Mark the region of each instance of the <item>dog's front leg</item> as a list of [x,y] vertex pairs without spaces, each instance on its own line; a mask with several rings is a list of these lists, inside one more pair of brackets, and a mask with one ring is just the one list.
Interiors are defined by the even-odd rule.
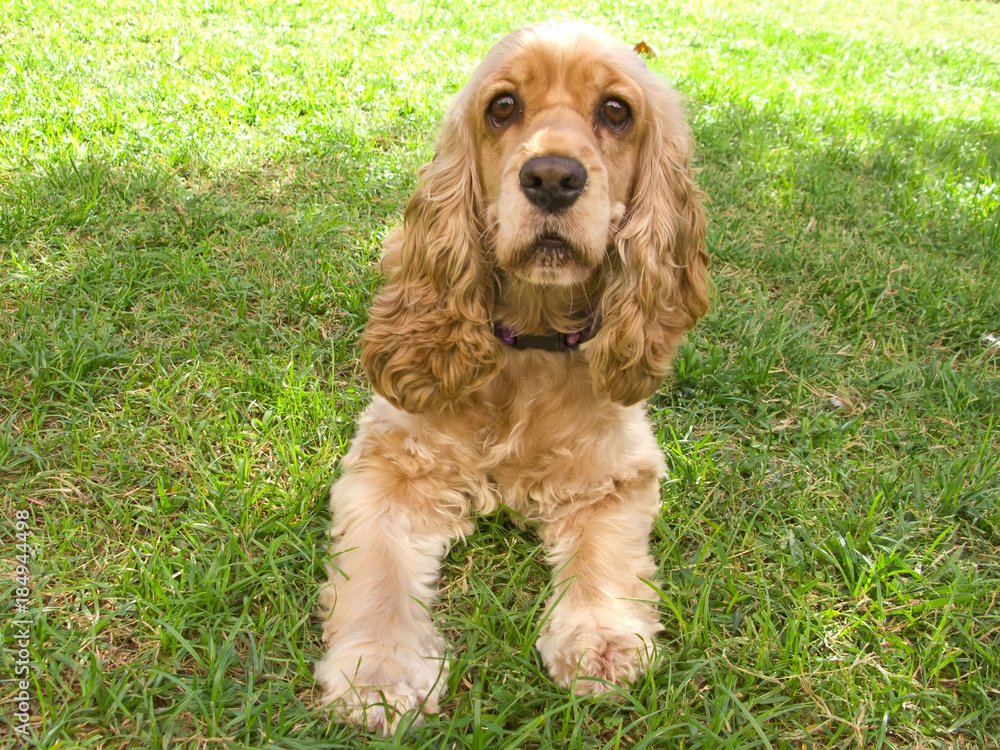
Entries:
[[[423,714],[436,713],[447,682],[448,669],[444,642],[431,620],[429,608],[433,602],[440,562],[454,538],[471,530],[467,494],[461,490],[454,464],[441,459],[419,434],[396,431],[392,425],[368,419],[343,464],[343,475],[331,490],[331,509],[333,517],[330,580],[320,592],[320,603],[327,616],[322,637],[329,649],[315,667],[315,677],[323,688],[322,703],[329,704],[339,719],[386,735],[393,731],[404,713],[417,709],[413,723],[420,723]],[[371,411],[388,413],[391,407],[381,401]],[[417,419],[397,413],[398,421]]]
[[537,646],[555,682],[580,694],[609,692],[612,684],[631,684],[648,665],[654,652],[654,637],[662,628],[654,603],[655,592],[646,582],[653,578],[657,569],[650,555],[648,538],[659,506],[659,486],[655,476],[615,482],[615,491],[602,499],[581,504],[567,503],[557,517],[540,528],[554,571],[554,591],[548,604],[545,621]]

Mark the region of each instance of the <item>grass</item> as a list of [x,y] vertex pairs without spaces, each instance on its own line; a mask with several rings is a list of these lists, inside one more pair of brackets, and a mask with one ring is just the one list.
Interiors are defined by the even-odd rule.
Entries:
[[[17,630],[30,622],[30,746],[45,748],[963,748],[995,748],[1000,731],[1000,347],[1000,6],[992,2],[718,1],[598,6],[456,3],[160,2],[9,0],[0,11],[0,501],[7,524],[0,573],[12,604],[3,610],[1,736],[16,736]],[[533,645],[548,576],[535,538],[501,516],[480,519],[477,533],[447,556],[437,617],[453,649],[449,699],[440,717],[390,740],[371,740],[316,713],[310,666],[322,652],[312,611],[322,573],[325,493],[369,395],[355,357],[380,240],[400,214],[445,103],[497,35],[528,20],[584,16],[630,41],[646,40],[661,50],[654,65],[687,94],[711,220],[715,307],[678,354],[675,380],[652,401],[651,411],[672,470],[655,536],[666,630],[658,667],[617,704],[576,699],[552,687]],[[26,511],[33,550],[27,611],[18,613],[15,518]]]

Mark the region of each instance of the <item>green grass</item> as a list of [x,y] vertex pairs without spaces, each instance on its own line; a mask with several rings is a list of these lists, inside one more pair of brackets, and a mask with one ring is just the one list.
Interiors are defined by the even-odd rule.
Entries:
[[[373,262],[387,227],[398,220],[447,99],[498,35],[528,20],[578,16],[661,51],[655,66],[687,93],[710,216],[715,306],[678,355],[675,380],[650,405],[671,468],[653,544],[662,566],[664,649],[658,668],[617,704],[577,699],[552,687],[533,645],[548,575],[535,538],[502,516],[480,519],[477,533],[447,556],[437,618],[454,650],[448,700],[440,717],[373,748],[989,748],[1000,734],[1000,349],[985,337],[1000,336],[1000,7],[984,1],[673,2],[592,6],[482,3],[159,2],[8,0],[0,10],[0,503],[7,524],[0,567],[3,584],[0,739],[14,733],[15,631],[31,619],[31,745],[44,748],[316,748],[369,746],[369,739],[316,713],[310,667],[322,651],[312,613],[322,570],[327,488],[370,393],[357,364],[356,343],[377,278]],[[34,550],[28,613],[16,613],[15,516],[27,509]]]

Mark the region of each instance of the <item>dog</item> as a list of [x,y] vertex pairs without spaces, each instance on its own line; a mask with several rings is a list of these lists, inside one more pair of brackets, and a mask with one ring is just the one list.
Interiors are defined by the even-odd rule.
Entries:
[[643,405],[667,377],[678,342],[708,310],[706,223],[692,167],[692,141],[678,94],[648,68],[632,48],[587,25],[542,24],[517,30],[494,45],[452,102],[441,127],[433,160],[422,167],[402,223],[385,240],[382,264],[387,283],[374,299],[361,341],[361,361],[375,392],[332,489],[329,580],[320,590],[326,652],[314,670],[323,698],[337,719],[388,735],[408,711],[414,723],[438,711],[449,673],[445,645],[430,616],[442,558],[452,542],[473,531],[472,515],[507,507],[516,518],[536,526],[554,574],[537,648],[554,682],[579,694],[600,694],[635,681],[652,661],[659,622],[649,536],[660,507],[659,484],[666,467]]

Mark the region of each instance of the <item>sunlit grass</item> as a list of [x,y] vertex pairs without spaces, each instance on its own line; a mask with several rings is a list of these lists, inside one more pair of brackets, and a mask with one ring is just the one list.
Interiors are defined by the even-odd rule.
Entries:
[[[28,508],[37,552],[32,577],[32,727],[37,747],[499,747],[508,748],[991,747],[1000,732],[1000,656],[998,490],[1000,486],[1000,319],[1000,5],[988,2],[725,2],[577,5],[238,3],[60,3],[14,0],[0,8],[0,498],[7,519]],[[578,699],[553,688],[532,645],[549,575],[535,537],[501,516],[480,519],[477,533],[447,556],[437,617],[453,649],[448,701],[441,716],[393,740],[370,740],[314,711],[310,666],[322,652],[312,611],[322,573],[325,493],[369,395],[355,346],[377,278],[374,261],[381,239],[400,213],[448,98],[494,40],[514,25],[549,17],[583,17],[661,53],[652,65],[685,92],[698,146],[699,181],[708,194],[715,307],[678,354],[675,380],[651,402],[652,415],[671,468],[654,539],[665,630],[660,663],[618,704]],[[14,553],[5,546],[0,571],[13,592]],[[0,676],[13,679],[13,651],[0,651]],[[13,712],[4,711],[0,733],[13,731]]]

